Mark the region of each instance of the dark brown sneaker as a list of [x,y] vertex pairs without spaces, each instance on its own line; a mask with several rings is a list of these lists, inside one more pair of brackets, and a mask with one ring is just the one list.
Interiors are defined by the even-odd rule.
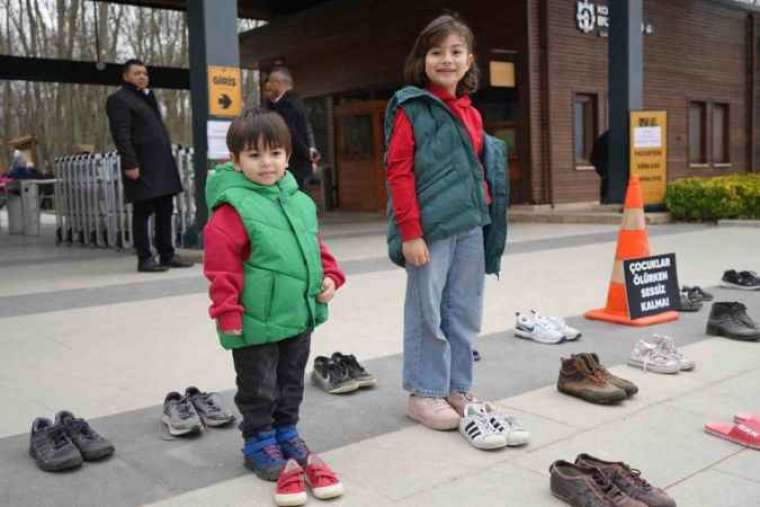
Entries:
[[557,384],[558,391],[596,404],[610,404],[624,400],[627,396],[625,391],[606,380],[599,371],[593,371],[579,354],[567,359],[561,359],[562,363]]
[[619,489],[596,468],[576,465],[563,460],[557,460],[550,466],[550,486],[552,494],[556,497],[574,507],[649,507],[643,503],[628,496]]
[[602,460],[586,454],[579,454],[575,462],[578,466],[598,468],[603,475],[628,496],[644,503],[650,507],[676,507],[676,502],[661,489],[653,486],[641,477],[641,472],[628,466],[622,462],[611,462]]
[[638,392],[638,387],[632,382],[617,376],[609,372],[600,362],[597,353],[583,353],[578,355],[583,357],[590,369],[597,371],[610,383],[624,390],[629,398]]

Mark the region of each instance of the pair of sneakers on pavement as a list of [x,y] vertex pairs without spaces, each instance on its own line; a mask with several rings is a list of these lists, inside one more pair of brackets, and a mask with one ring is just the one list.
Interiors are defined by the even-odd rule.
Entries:
[[461,433],[474,447],[484,449],[492,449],[509,445],[523,445],[529,438],[529,433],[514,419],[496,410],[492,404],[481,402],[472,393],[452,392],[445,398],[422,397],[413,394],[409,396],[407,416],[431,429],[445,431],[459,428]]
[[306,485],[310,486],[313,496],[319,499],[330,499],[342,495],[344,488],[337,476],[317,455],[311,452],[296,430],[295,426],[290,425],[257,432],[255,436],[247,439],[243,450],[245,466],[251,470],[262,480],[277,481],[274,498],[277,506],[298,506],[303,505],[307,502]]
[[532,340],[544,344],[559,344],[566,341],[574,341],[579,339],[582,333],[578,330],[568,325],[565,320],[559,317],[543,315],[533,309],[528,313],[516,312],[515,336],[520,338]]
[[377,382],[376,376],[366,371],[353,354],[346,355],[336,351],[330,357],[318,356],[314,359],[314,366],[311,376],[313,384],[329,394],[343,394],[355,391],[361,388],[374,387]]
[[98,433],[84,419],[76,418],[70,411],[61,411],[56,414],[54,422],[49,419],[40,417],[34,420],[31,428],[29,454],[36,462],[40,469],[47,471],[61,471],[79,467],[85,461],[96,461],[111,456],[115,450],[113,444]]
[[527,444],[530,438],[530,434],[515,418],[511,417],[499,410],[492,404],[488,402],[467,403],[464,410],[464,414],[459,423],[459,431],[471,445],[479,449],[490,450],[511,446],[519,446]]
[[219,427],[226,426],[235,421],[235,415],[223,408],[219,394],[212,392],[203,392],[193,385],[186,388],[184,396],[174,391],[167,394],[165,398],[161,420],[166,427],[168,432],[172,436],[184,436],[198,433],[205,427]]
[[675,374],[681,371],[688,371],[693,370],[696,366],[695,361],[688,359],[676,346],[673,337],[655,334],[650,341],[643,339],[639,340],[634,347],[628,359],[627,363],[631,366],[642,369],[646,372],[651,371],[656,373],[669,374]]

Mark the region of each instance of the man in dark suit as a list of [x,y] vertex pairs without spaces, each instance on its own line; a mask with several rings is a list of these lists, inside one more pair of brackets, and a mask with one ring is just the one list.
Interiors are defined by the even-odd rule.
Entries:
[[[172,154],[169,134],[163,122],[155,96],[148,88],[149,80],[146,66],[140,60],[132,59],[124,64],[122,74],[123,83],[120,89],[108,97],[106,108],[112,137],[121,159],[122,176],[126,200],[133,204],[133,218],[132,223],[134,244],[138,258],[138,272],[162,272],[172,268],[190,267],[194,264],[177,256],[173,247],[172,234],[173,196],[183,190],[176,163]],[[151,214],[155,214],[155,245],[159,255],[159,263],[154,259],[149,238],[148,221]]]
[[313,175],[312,163],[319,162],[319,153],[314,146],[313,134],[307,118],[306,110],[300,98],[292,91],[294,84],[292,76],[288,69],[284,67],[277,67],[271,71],[264,85],[264,92],[267,108],[276,112],[282,116],[290,131],[292,144],[292,154],[287,168],[295,177],[302,191]]

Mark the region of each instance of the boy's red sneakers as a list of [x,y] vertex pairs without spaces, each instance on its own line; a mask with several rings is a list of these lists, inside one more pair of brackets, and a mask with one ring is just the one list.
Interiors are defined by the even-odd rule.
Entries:
[[307,465],[305,469],[306,481],[309,485],[314,496],[318,499],[328,499],[337,497],[343,494],[344,488],[337,476],[317,455],[310,453],[307,459]]
[[307,501],[307,496],[305,486],[304,470],[294,459],[289,459],[278,477],[275,492],[274,499],[277,506],[284,507],[303,506]]

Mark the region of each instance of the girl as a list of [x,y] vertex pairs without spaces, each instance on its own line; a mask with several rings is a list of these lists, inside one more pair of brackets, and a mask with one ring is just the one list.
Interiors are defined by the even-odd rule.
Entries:
[[390,218],[388,240],[390,258],[408,272],[404,316],[403,388],[409,392],[408,416],[430,428],[444,430],[457,428],[468,404],[476,400],[471,392],[473,373],[472,340],[480,332],[484,274],[498,274],[506,237],[506,156],[504,143],[483,133],[481,114],[472,106],[469,95],[477,89],[479,72],[474,63],[474,37],[468,26],[454,16],[444,15],[432,21],[419,35],[406,61],[403,75],[408,85],[396,93],[387,106],[385,121],[386,137],[389,141],[386,160]]

